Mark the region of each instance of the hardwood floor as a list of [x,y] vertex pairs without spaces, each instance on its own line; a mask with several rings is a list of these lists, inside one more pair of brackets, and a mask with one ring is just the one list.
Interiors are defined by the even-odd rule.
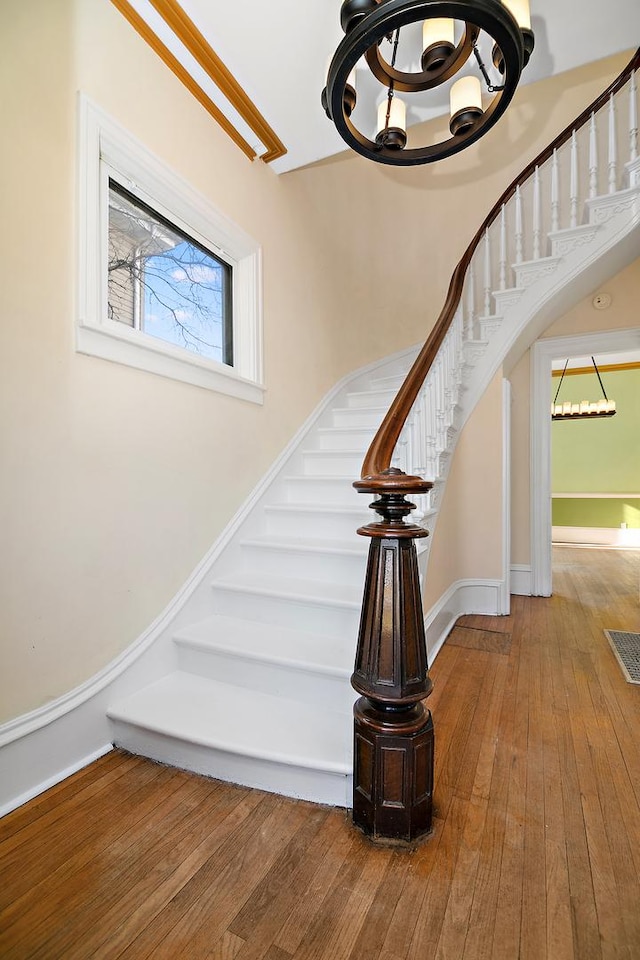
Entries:
[[640,957],[640,687],[625,682],[602,631],[609,628],[640,632],[640,551],[587,550],[556,547],[552,599],[515,597],[509,618],[466,617],[461,620],[433,666],[435,690],[430,702],[436,729],[435,830],[426,843],[411,851],[373,847],[350,826],[346,813],[193,776],[114,751],[0,821],[0,956],[3,960],[100,958],[214,960],[481,960],[602,960]]

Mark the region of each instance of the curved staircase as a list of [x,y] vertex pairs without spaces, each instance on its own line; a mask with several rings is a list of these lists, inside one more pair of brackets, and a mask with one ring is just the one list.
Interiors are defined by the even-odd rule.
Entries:
[[[351,487],[367,450],[363,473],[380,473],[380,443],[392,450],[391,465],[431,481],[434,486],[419,498],[417,522],[433,531],[444,484],[460,429],[505,358],[518,356],[556,316],[640,253],[640,161],[637,154],[637,54],[624,75],[504,192],[457,268],[444,309],[422,352],[408,351],[364,370],[336,388],[283,455],[198,571],[171,617],[153,637],[128,654],[92,696],[103,719],[92,728],[94,739],[103,736],[105,707],[114,743],[131,751],[220,778],[329,804],[351,805],[353,691],[350,682],[360,612],[367,543],[355,535],[356,528],[370,519],[367,502]],[[419,566],[425,572],[430,537],[418,543]],[[79,695],[66,711],[79,710],[84,702]]]

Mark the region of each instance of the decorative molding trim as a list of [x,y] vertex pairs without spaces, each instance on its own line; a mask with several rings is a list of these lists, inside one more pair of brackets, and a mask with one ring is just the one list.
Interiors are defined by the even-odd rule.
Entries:
[[[640,361],[605,365],[598,365],[599,372],[615,372],[619,371],[640,369]],[[589,374],[593,374],[594,370],[593,366],[584,367],[568,368],[564,374],[566,376]],[[560,378],[563,374],[563,370],[552,370],[552,378]]]
[[503,316],[492,316],[490,317],[480,317],[479,320],[480,331],[482,340],[489,340],[501,327],[503,320]]
[[552,499],[614,499],[629,500],[640,499],[640,492],[633,492],[629,493],[625,492],[552,492]]
[[531,569],[530,565],[512,564],[510,570],[511,594],[516,595],[531,596]]
[[552,256],[557,257],[564,257],[580,247],[588,244],[592,242],[596,235],[599,227],[589,223],[566,229],[550,232],[548,236],[551,242]]
[[[197,62],[233,108],[267,149],[260,159],[268,163],[285,155],[287,151],[284,145],[229,70],[215,53],[195,25],[175,0],[150,0],[152,5],[187,51]],[[257,156],[256,151],[239,132],[231,122],[201,88],[186,69],[127,0],[112,0],[113,4],[227,134],[250,160]]]
[[433,663],[455,623],[460,616],[471,614],[490,615],[502,615],[501,599],[504,588],[504,581],[489,579],[462,579],[454,582],[427,613],[424,619],[429,665]]
[[[553,274],[558,268],[561,258],[558,256],[533,261],[529,261],[518,264],[513,264],[512,267],[516,275],[516,288],[525,290],[540,280]],[[504,298],[502,304],[504,307]]]
[[499,613],[505,615],[510,614],[510,596],[511,592],[510,571],[511,535],[511,382],[503,377],[502,382],[502,557],[503,579],[501,583]]
[[531,350],[531,444],[530,478],[531,500],[531,595],[550,596],[552,585],[551,550],[551,421],[549,413],[549,405],[551,393],[551,367],[553,360],[568,356],[637,350],[640,345],[640,327],[619,330],[596,332],[581,335],[542,339],[534,343]]
[[634,187],[608,195],[602,195],[593,199],[587,199],[585,202],[588,212],[590,222],[596,225],[604,224],[619,214],[630,210],[636,216],[638,212],[639,200],[637,187]]

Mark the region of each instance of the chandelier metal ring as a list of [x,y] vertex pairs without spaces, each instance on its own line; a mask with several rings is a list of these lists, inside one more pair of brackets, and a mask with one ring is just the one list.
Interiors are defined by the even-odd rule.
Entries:
[[380,52],[380,48],[377,43],[367,49],[365,57],[372,73],[384,85],[388,85],[393,80],[395,90],[401,92],[419,92],[436,87],[455,75],[468,59],[480,32],[479,28],[467,23],[462,39],[450,56],[437,71],[430,70],[408,73],[396,69],[386,62]]
[[[516,90],[526,59],[523,34],[511,12],[498,0],[381,0],[352,25],[339,45],[329,67],[327,82],[322,98],[327,114],[348,146],[363,156],[385,164],[406,166],[426,163],[445,158],[459,152],[479,139],[493,126],[506,110]],[[438,143],[400,150],[371,140],[358,129],[350,118],[354,101],[354,92],[348,82],[349,76],[361,58],[365,56],[372,71],[383,84],[391,83],[397,90],[420,91],[438,85],[454,75],[467,58],[462,56],[465,50],[471,51],[480,30],[491,36],[501,57],[503,79],[491,102],[473,126]],[[435,75],[430,75],[434,82],[425,85],[425,71],[410,73],[397,71],[383,60],[378,51],[378,44],[399,29],[413,23],[439,18],[449,18],[467,24],[463,39]]]

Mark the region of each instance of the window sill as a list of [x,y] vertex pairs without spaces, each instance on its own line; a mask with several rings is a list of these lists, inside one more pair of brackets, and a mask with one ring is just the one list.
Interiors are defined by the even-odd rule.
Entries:
[[240,377],[234,369],[180,350],[137,331],[129,331],[127,327],[118,331],[116,324],[100,325],[78,324],[76,328],[76,350],[81,353],[133,367],[144,371],[258,404],[263,404],[265,386]]

